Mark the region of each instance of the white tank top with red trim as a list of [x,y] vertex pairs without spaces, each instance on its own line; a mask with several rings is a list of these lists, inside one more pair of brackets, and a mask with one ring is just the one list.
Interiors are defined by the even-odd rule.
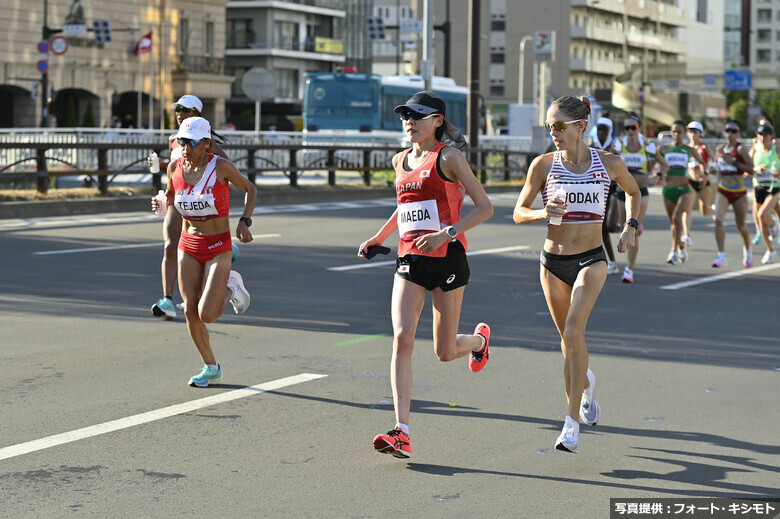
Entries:
[[552,166],[548,174],[542,194],[543,202],[545,206],[558,188],[563,188],[566,193],[566,212],[561,223],[568,224],[603,223],[606,206],[606,200],[609,193],[610,177],[603,164],[597,151],[593,148],[589,148],[591,155],[591,165],[585,173],[573,173],[567,170],[562,163],[560,150],[554,153]]

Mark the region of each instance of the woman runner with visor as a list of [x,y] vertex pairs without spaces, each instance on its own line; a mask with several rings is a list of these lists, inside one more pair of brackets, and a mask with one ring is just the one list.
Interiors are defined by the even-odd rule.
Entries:
[[[417,328],[427,291],[432,293],[434,350],[439,360],[445,362],[469,355],[469,367],[473,373],[479,371],[488,363],[490,330],[486,323],[479,323],[472,334],[458,334],[463,296],[470,273],[466,256],[467,244],[465,232],[493,216],[492,204],[460,150],[443,142],[446,138],[456,144],[465,144],[462,134],[445,119],[446,105],[439,96],[429,91],[421,91],[409,98],[406,103],[395,108],[395,112],[400,114],[405,134],[412,147],[394,155],[392,162],[396,175],[397,208],[378,232],[359,246],[358,256],[368,260],[372,253],[372,247],[380,246],[397,228],[400,238],[392,293],[391,312],[393,331],[393,352],[391,362],[391,378],[396,424],[393,429],[374,438],[373,445],[377,451],[399,458],[409,458],[411,454],[409,424],[412,384],[412,356]],[[464,191],[471,197],[475,207],[461,218]]]
[[[594,398],[595,376],[590,369],[585,335],[587,322],[607,277],[607,265],[601,238],[601,226],[605,211],[605,199],[612,178],[626,194],[628,219],[618,241],[617,252],[622,253],[635,246],[641,195],[625,164],[618,156],[589,148],[584,141],[590,115],[590,101],[585,97],[564,96],[553,102],[547,112],[546,125],[559,152],[545,154],[534,159],[514,210],[514,222],[524,224],[548,221],[547,235],[541,255],[540,280],[548,307],[560,337],[564,361],[563,377],[568,404],[563,428],[555,443],[555,449],[577,454],[580,420],[590,425],[597,425],[601,414],[600,407]],[[536,210],[531,207],[541,191],[544,207]]]
[[[230,198],[229,183],[245,192],[244,209],[236,228],[235,235],[243,243],[252,242],[251,217],[256,201],[256,187],[229,161],[210,153],[211,133],[209,122],[199,116],[184,120],[175,136],[182,151],[182,157],[168,165],[167,203],[181,213],[184,223],[178,246],[178,278],[180,291],[184,302],[188,331],[204,363],[204,367],[188,381],[190,386],[203,387],[222,378],[222,367],[216,360],[211,347],[207,323],[215,322],[224,312],[229,302],[237,314],[244,313],[250,304],[250,296],[239,273],[231,270],[232,245],[229,218]],[[158,201],[153,199],[152,208],[157,209]]]

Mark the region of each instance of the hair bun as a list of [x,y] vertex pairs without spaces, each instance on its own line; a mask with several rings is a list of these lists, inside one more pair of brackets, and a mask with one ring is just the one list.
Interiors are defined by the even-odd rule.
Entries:
[[591,115],[591,106],[590,101],[585,97],[580,98],[581,101],[585,106],[588,112],[588,115]]

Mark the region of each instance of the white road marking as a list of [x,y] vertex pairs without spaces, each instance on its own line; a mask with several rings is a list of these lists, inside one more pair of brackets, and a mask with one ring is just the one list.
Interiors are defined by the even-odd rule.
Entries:
[[[34,255],[50,255],[65,254],[114,250],[134,248],[150,247],[153,246],[159,247],[163,244],[160,242],[154,242],[152,243],[138,244],[114,246],[96,247],[89,248],[71,249],[51,251],[41,251],[31,253]],[[280,234],[264,234],[262,235],[254,235],[253,238],[258,239],[276,237],[280,237]]]
[[[373,263],[364,263],[347,265],[345,266],[331,267],[326,270],[333,271],[346,271],[391,265],[395,265],[395,260],[390,261],[385,261]],[[513,246],[509,247],[506,247],[473,251],[467,252],[467,256],[474,256],[488,254],[495,254],[520,250],[525,250],[529,249],[529,246]]]
[[768,265],[746,269],[739,271],[734,271],[716,275],[703,277],[698,279],[661,286],[660,289],[675,290],[712,282],[720,281],[726,279],[760,273],[775,269],[780,268],[780,264],[776,264],[774,265]]
[[279,389],[293,385],[326,377],[328,375],[303,373],[301,374],[218,394],[212,396],[175,405],[71,431],[7,447],[0,449],[0,461],[14,457],[84,439],[120,430],[201,409],[207,407]]

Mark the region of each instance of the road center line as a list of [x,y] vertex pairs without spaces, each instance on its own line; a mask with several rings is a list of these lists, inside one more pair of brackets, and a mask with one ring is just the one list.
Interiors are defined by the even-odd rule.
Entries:
[[780,264],[773,265],[769,265],[725,273],[701,278],[693,280],[666,285],[659,287],[662,289],[671,290],[675,290],[712,282],[719,281],[736,277],[750,275],[768,271],[773,269],[780,268]]
[[[31,253],[34,255],[51,255],[76,253],[93,252],[116,250],[124,249],[148,247],[159,247],[163,244],[159,242],[125,245],[86,248],[61,250],[53,251],[41,251]],[[254,235],[253,238],[257,239],[279,237],[281,234],[266,234],[262,235]]]
[[[354,264],[336,267],[330,267],[326,270],[335,271],[346,271],[391,265],[395,265],[395,260],[390,261],[385,261],[373,263],[367,263]],[[467,256],[475,256],[487,254],[495,254],[529,249],[529,246],[509,246],[511,247],[506,247],[473,251],[467,252]]]
[[207,407],[279,389],[293,385],[326,377],[328,375],[303,373],[297,375],[280,379],[187,402],[95,425],[7,447],[0,449],[0,461],[22,455],[60,445],[124,429],[197,410]]

